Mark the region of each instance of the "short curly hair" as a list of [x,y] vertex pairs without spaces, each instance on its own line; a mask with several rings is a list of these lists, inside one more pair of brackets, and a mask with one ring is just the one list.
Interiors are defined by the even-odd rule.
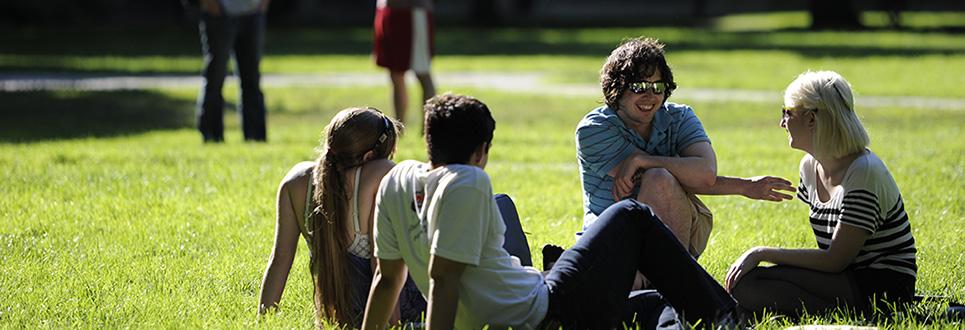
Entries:
[[448,164],[468,164],[472,154],[483,143],[491,144],[495,127],[495,122],[487,105],[475,98],[458,94],[446,93],[429,98],[424,106],[425,114],[424,130],[430,163],[443,165]]
[[632,83],[637,81],[641,74],[648,76],[659,70],[663,81],[667,83],[668,87],[664,94],[664,99],[669,98],[672,92],[676,87],[671,69],[666,61],[663,48],[664,44],[653,38],[637,37],[623,41],[617,48],[612,51],[600,72],[600,81],[604,96],[604,103],[611,108],[616,108],[623,91]]

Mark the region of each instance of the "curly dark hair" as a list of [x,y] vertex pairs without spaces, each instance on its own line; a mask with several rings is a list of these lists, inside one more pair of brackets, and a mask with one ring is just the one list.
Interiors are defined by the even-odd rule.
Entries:
[[449,164],[464,164],[468,163],[473,152],[483,143],[491,143],[495,126],[495,122],[487,105],[477,99],[469,96],[447,93],[430,98],[425,105],[425,118],[424,127],[430,163],[442,165]]
[[664,99],[669,98],[672,92],[676,87],[671,69],[667,63],[664,54],[664,44],[660,43],[658,39],[637,37],[623,41],[617,48],[612,51],[600,72],[600,81],[604,96],[604,103],[611,108],[616,108],[623,91],[632,83],[637,81],[641,75],[648,76],[659,70],[663,81],[667,83],[669,88],[665,92]]

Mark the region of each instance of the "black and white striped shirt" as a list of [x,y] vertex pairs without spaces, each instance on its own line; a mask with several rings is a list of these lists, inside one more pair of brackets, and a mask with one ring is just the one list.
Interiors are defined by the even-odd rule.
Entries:
[[824,202],[819,199],[817,191],[817,162],[811,155],[806,155],[800,163],[801,179],[796,196],[810,206],[810,222],[820,249],[828,249],[833,235],[839,223],[859,228],[871,233],[851,265],[855,269],[871,268],[891,270],[915,277],[917,272],[915,243],[908,216],[905,211],[899,189],[889,171],[882,161],[871,150],[866,150],[864,154],[855,159],[847,170],[840,186],[830,192],[830,199]]

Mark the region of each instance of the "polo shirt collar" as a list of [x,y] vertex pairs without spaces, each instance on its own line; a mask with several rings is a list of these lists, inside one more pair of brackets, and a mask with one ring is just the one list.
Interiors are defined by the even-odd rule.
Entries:
[[651,135],[647,140],[662,140],[663,137],[666,136],[670,127],[671,117],[665,101],[655,114],[651,124]]
[[602,111],[606,116],[607,120],[630,133],[640,145],[653,145],[659,143],[665,139],[670,128],[671,116],[665,102],[656,112],[651,123],[651,132],[649,137],[642,137],[627,126],[617,114],[615,109],[606,106]]

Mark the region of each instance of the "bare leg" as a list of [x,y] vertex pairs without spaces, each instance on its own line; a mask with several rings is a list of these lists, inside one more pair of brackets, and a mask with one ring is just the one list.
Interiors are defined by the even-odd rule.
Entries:
[[[685,248],[693,255],[699,255],[700,251],[694,251],[690,243],[693,224],[693,216],[691,203],[685,192],[677,180],[670,172],[663,168],[652,168],[646,170],[641,176],[641,182],[637,200],[650,206],[651,209],[670,230]],[[638,272],[633,285],[633,290],[638,290],[650,286],[650,281]]]
[[390,70],[390,77],[393,89],[392,93],[393,99],[393,105],[395,109],[396,117],[399,121],[404,123],[406,118],[407,106],[408,101],[405,78],[405,71],[400,71]]
[[421,86],[423,93],[422,97],[423,103],[435,95],[436,93],[434,84],[433,79],[430,73],[426,72],[427,73],[416,73],[416,76]]
[[[691,250],[690,243],[694,216],[691,203],[685,191],[678,181],[670,172],[663,168],[652,168],[645,171],[641,177],[640,189],[637,200],[650,206],[653,211],[674,234],[683,246]],[[698,254],[703,251],[691,251],[692,254]]]
[[757,267],[743,277],[735,286],[732,293],[741,306],[754,312],[759,313],[766,309],[784,315],[798,315],[805,311],[810,314],[824,313],[839,307],[854,305],[857,301],[857,293],[846,272],[836,273],[830,273],[788,266]]
[[[422,101],[423,108],[426,101],[434,96],[436,92],[432,77],[428,71],[424,73],[416,73],[416,76],[421,86],[423,94],[422,95]],[[422,125],[422,119],[418,122]],[[421,127],[418,131],[422,132]],[[422,113],[422,111],[419,112]],[[419,117],[422,118],[422,116]]]

